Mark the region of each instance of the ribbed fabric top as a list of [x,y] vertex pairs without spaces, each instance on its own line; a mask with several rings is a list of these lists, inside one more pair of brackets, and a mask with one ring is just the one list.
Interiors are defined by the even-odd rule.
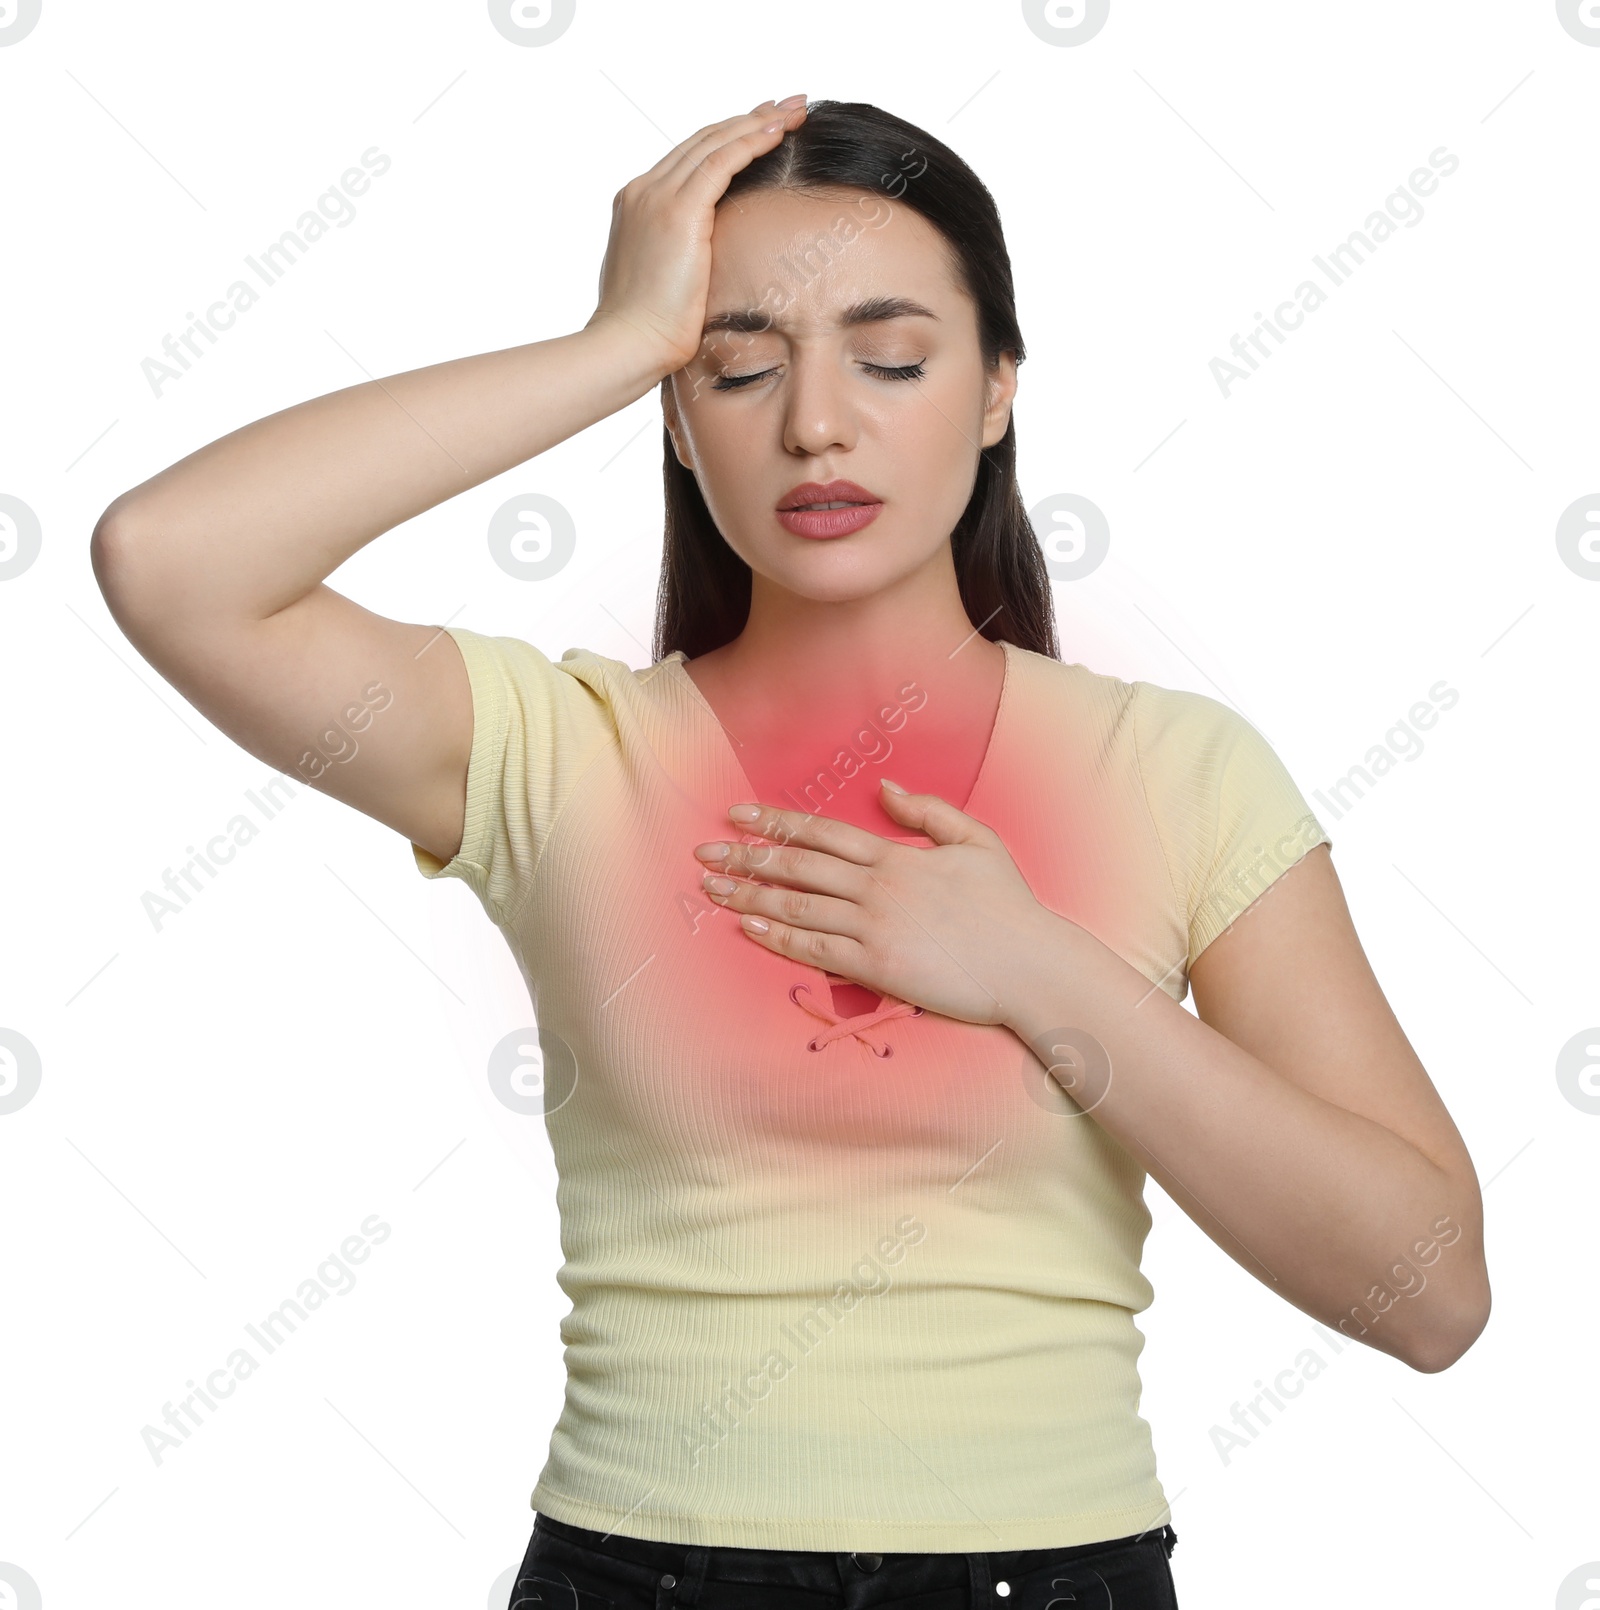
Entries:
[[[702,892],[693,845],[732,834],[726,807],[751,795],[734,749],[676,653],[642,670],[580,648],[553,662],[529,642],[450,628],[470,676],[474,714],[463,845],[448,865],[413,844],[420,873],[464,879],[507,939],[527,982],[538,1026],[561,1228],[566,1396],[530,1506],[579,1527],[686,1544],[817,1550],[996,1551],[1085,1544],[1154,1528],[1170,1518],[1140,1400],[1138,1315],[1154,1297],[1139,1264],[1150,1221],[1138,1162],[1047,1078],[1042,1062],[1008,1029],[961,1022],[884,997],[874,1012],[840,1018],[824,972],[765,951]],[[1087,929],[1177,1001],[1187,995],[1189,963],[1286,869],[1327,836],[1272,748],[1244,718],[1210,696],[1107,676],[1008,644],[1001,707],[967,812],[995,828],[1041,903]],[[835,786],[858,764],[842,750]]]

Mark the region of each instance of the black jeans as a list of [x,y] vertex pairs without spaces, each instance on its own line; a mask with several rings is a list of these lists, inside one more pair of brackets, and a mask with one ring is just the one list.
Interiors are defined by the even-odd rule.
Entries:
[[671,1610],[682,1605],[704,1610],[871,1610],[879,1605],[908,1610],[1178,1610],[1168,1559],[1178,1539],[1171,1526],[1114,1540],[1066,1547],[991,1553],[892,1553],[793,1551],[674,1544],[582,1529],[539,1514],[510,1599],[511,1610]]

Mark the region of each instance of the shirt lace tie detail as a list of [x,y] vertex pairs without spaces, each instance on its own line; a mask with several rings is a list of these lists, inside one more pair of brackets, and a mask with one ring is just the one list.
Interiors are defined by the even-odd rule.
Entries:
[[852,1034],[882,1059],[893,1054],[893,1046],[867,1033],[868,1029],[896,1018],[923,1015],[924,1008],[886,995],[881,998],[879,1006],[871,1012],[846,1018],[813,999],[802,999],[800,991],[809,997],[814,993],[808,983],[797,983],[790,988],[789,997],[792,1002],[828,1025],[807,1043],[808,1050],[818,1051],[835,1040]]

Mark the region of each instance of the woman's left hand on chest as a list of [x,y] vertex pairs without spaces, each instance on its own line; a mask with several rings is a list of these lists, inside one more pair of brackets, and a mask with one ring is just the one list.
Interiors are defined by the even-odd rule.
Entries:
[[[705,871],[707,897],[737,913],[750,942],[936,1013],[981,1025],[1005,1022],[1004,993],[1060,918],[1039,903],[1000,838],[992,829],[935,795],[896,793],[886,787],[880,792],[886,813],[935,842],[931,847],[907,846],[834,818],[758,805],[730,808],[730,819],[763,843],[704,843],[693,850]],[[734,884],[731,891],[714,887],[718,877]],[[766,922],[766,931],[751,931],[753,919]]]

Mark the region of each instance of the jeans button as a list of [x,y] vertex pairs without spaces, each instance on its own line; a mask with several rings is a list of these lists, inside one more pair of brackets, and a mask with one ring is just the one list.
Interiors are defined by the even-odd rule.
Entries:
[[859,1568],[866,1572],[874,1572],[883,1564],[881,1555],[870,1553],[851,1553],[851,1559]]
[[670,1590],[676,1587],[676,1580],[674,1576],[670,1574],[666,1574],[661,1577],[659,1585],[664,1589]]

